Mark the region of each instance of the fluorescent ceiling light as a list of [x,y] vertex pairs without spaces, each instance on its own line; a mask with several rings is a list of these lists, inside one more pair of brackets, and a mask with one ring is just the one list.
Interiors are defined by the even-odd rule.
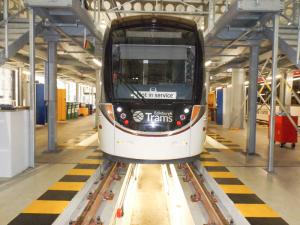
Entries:
[[102,62],[95,58],[93,58],[93,61],[97,66],[102,67]]
[[245,81],[244,83],[245,85],[249,85],[249,81]]
[[211,62],[213,61],[209,60],[205,62],[205,66],[209,66],[213,63]]

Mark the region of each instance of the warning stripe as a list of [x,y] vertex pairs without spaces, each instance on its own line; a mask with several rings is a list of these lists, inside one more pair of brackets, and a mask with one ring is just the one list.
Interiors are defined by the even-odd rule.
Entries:
[[252,225],[288,225],[288,223],[280,217],[278,213],[271,208],[262,200],[249,188],[245,185],[240,180],[212,155],[207,152],[200,154],[200,159],[201,163],[205,168],[210,176],[213,177],[216,182],[220,187],[227,195],[235,205],[236,207],[241,213],[248,221]]
[[227,151],[239,152],[243,152],[243,150],[240,145],[236,144],[229,140],[227,140],[218,134],[209,132],[211,133],[207,133],[207,135],[214,139],[225,146],[228,147],[228,150],[226,149],[222,149],[208,148],[208,151],[211,152],[218,152],[223,151],[221,152]]
[[57,182],[50,186],[47,191],[40,196],[37,200],[35,200],[24,209],[22,213],[12,220],[8,225],[51,225],[57,218],[68,206],[70,202],[74,197],[84,186],[90,177],[94,174],[97,169],[102,163],[102,153],[97,150],[90,154],[72,169],[63,177]]

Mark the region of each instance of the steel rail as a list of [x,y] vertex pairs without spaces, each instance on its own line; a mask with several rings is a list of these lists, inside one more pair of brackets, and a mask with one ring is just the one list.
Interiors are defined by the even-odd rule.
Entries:
[[221,225],[230,225],[229,221],[226,220],[226,219],[219,208],[216,203],[216,201],[212,195],[207,189],[203,183],[200,179],[195,173],[193,169],[193,165],[189,164],[191,163],[185,163],[184,166],[186,174],[189,176],[190,180],[193,185],[195,190],[206,210],[209,218],[208,224]]
[[[115,209],[113,212],[113,214],[110,223],[109,223],[110,225],[117,224],[117,220],[119,216],[123,216],[124,212],[123,209],[126,196],[128,193],[128,191],[130,183],[131,180],[134,179],[135,173],[137,166],[136,164],[129,164],[128,169],[121,188],[119,196],[120,196],[116,204]],[[121,210],[121,214],[123,215],[118,215],[118,210]]]
[[96,217],[97,212],[103,200],[105,192],[109,190],[108,189],[113,181],[118,169],[119,165],[118,163],[114,163],[109,169],[105,175],[103,179],[92,195],[88,203],[82,213],[78,218],[77,220],[72,223],[72,225],[94,225],[99,224]]

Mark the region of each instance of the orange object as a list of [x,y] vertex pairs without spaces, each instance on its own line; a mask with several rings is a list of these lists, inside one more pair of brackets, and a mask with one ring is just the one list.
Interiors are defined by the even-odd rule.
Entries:
[[212,92],[208,94],[208,103],[207,101],[208,105],[208,108],[214,108],[212,109],[216,108],[216,96],[215,92]]
[[89,114],[89,109],[87,108],[79,108],[79,115],[82,116],[88,116]]
[[116,213],[116,217],[119,218],[123,217],[124,213],[122,208],[118,208]]
[[57,121],[66,121],[66,112],[67,114],[66,109],[67,111],[66,102],[66,90],[64,89],[57,89]]

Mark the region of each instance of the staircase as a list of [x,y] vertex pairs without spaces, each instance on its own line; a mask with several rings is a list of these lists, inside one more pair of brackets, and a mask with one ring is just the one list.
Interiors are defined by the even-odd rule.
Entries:
[[[300,68],[300,59],[299,55],[300,47],[300,31],[298,27],[294,26],[280,26],[279,31],[279,48],[281,52],[285,54],[293,64],[299,68]],[[269,28],[266,28],[265,32],[268,38],[271,40],[273,39],[273,30]]]
[[[6,22],[3,18],[4,12],[1,12],[0,17],[0,66],[4,64],[8,59],[12,57],[22,48],[29,42],[29,21],[27,17],[27,12],[25,8],[18,11],[14,10],[9,11],[8,18],[7,27],[8,25],[7,34],[5,28]],[[41,23],[38,23],[36,29],[37,34],[41,29]],[[6,35],[8,40],[7,46],[7,50],[6,47]]]

